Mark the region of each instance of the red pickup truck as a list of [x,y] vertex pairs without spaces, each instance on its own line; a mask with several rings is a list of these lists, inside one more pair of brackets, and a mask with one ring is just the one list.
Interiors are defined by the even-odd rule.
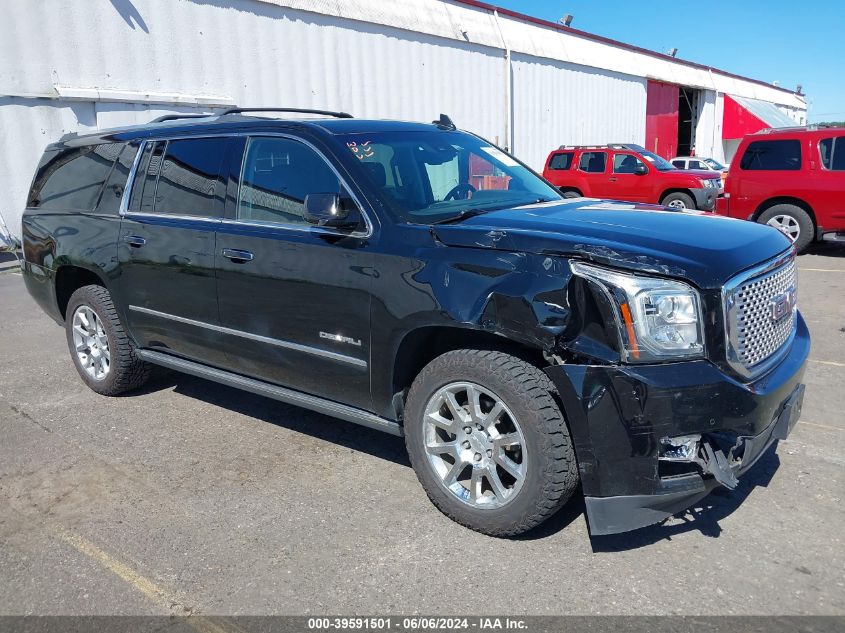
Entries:
[[714,209],[717,197],[722,191],[722,182],[718,172],[699,170],[678,170],[666,160],[635,144],[611,144],[604,146],[564,146],[550,153],[542,175],[561,190],[565,197],[590,197],[659,204],[675,208],[699,209],[709,211]]
[[717,212],[723,215],[768,224],[780,229],[792,239],[798,251],[803,251],[813,240],[845,241],[845,127],[802,127],[788,129],[766,130],[746,136],[739,145],[725,184],[726,194],[719,202]]

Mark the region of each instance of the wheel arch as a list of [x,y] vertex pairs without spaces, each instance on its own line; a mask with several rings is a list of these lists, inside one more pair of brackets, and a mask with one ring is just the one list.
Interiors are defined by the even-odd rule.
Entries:
[[109,289],[101,274],[89,268],[72,264],[66,264],[57,268],[55,275],[55,289],[56,303],[62,319],[66,318],[67,306],[70,298],[76,290],[87,285],[96,285]]
[[804,200],[796,197],[788,196],[776,196],[768,199],[759,204],[750,219],[756,222],[760,216],[767,210],[772,207],[779,204],[790,204],[798,207],[807,212],[813,223],[814,229],[818,226],[815,214],[811,206]]
[[560,186],[556,188],[563,194],[570,192],[578,194],[579,197],[584,197],[583,193],[578,187],[570,186]]
[[695,204],[695,197],[691,190],[692,189],[681,187],[671,187],[663,190],[658,199],[658,204],[663,204],[664,199],[668,196],[674,193],[681,193],[686,195],[690,197]]
[[398,416],[401,416],[408,390],[416,377],[425,366],[435,358],[447,352],[459,349],[468,349],[491,350],[506,352],[540,368],[544,365],[543,350],[539,347],[532,347],[523,342],[514,340],[505,336],[482,330],[456,326],[442,325],[420,326],[404,334],[398,345],[393,361],[390,377],[394,408]]

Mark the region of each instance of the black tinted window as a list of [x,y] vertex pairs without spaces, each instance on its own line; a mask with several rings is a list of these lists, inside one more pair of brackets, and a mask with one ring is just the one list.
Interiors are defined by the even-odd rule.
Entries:
[[799,170],[801,166],[801,159],[800,142],[796,140],[774,140],[770,141],[755,141],[750,144],[743,155],[740,164],[741,169],[746,170]]
[[574,154],[570,151],[565,153],[560,153],[553,156],[548,167],[553,170],[568,170],[570,169]]
[[124,145],[122,150],[115,163],[101,195],[96,209],[98,213],[118,214],[121,201],[131,168],[138,150],[138,145]]
[[288,139],[278,138],[251,138],[248,143],[244,163],[237,219],[299,225],[306,224],[304,217],[304,198],[310,193],[341,193],[341,186],[338,178],[328,165],[314,150],[302,143]]
[[823,166],[827,169],[837,171],[845,171],[845,137],[838,137],[824,139],[820,142],[819,147]]
[[142,212],[153,212],[155,204],[156,187],[163,154],[166,144],[163,140],[153,144],[152,152],[149,158],[146,174],[144,178],[144,185],[141,197],[139,210]]
[[145,174],[149,164],[153,148],[155,143],[146,143],[132,186],[128,209],[132,211],[138,211],[140,207],[140,203],[144,188],[146,178]]
[[110,143],[65,150],[57,150],[49,152],[43,158],[29,195],[28,206],[33,207],[84,210],[93,210],[104,184],[110,173],[113,163],[124,145]]
[[614,156],[613,167],[614,173],[623,174],[635,174],[639,166],[646,167],[636,156],[629,154],[617,154]]
[[582,154],[579,164],[579,169],[586,172],[593,173],[602,173],[605,171],[606,163],[606,152],[587,152]]
[[156,190],[154,210],[158,213],[169,213],[182,215],[217,216],[222,214],[222,202],[215,197],[220,168],[228,141],[226,138],[207,138],[168,141],[160,168]]

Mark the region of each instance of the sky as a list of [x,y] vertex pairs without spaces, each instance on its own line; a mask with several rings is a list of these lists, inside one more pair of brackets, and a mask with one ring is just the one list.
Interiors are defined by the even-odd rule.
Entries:
[[487,0],[490,4],[553,21],[567,14],[574,15],[571,27],[664,53],[674,47],[678,48],[677,57],[767,82],[779,81],[780,86],[793,89],[800,83],[808,101],[809,122],[845,121],[845,0],[733,0],[708,0],[699,2],[655,0],[636,1],[624,0]]

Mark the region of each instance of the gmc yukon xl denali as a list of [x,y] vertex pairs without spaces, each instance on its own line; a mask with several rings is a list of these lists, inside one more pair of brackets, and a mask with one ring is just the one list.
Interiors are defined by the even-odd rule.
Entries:
[[358,120],[341,113],[316,112],[319,118],[272,119],[236,109],[213,117],[161,120],[148,125],[64,138],[46,149],[32,184],[22,228],[26,287],[41,307],[65,328],[70,354],[83,381],[99,394],[114,395],[140,387],[157,364],[404,437],[418,479],[435,505],[449,517],[475,530],[498,536],[520,534],[547,519],[581,487],[592,534],[616,533],[656,523],[694,504],[716,486],[731,488],[776,440],[786,437],[799,417],[804,388],[801,383],[810,344],[808,330],[796,306],[794,251],[790,240],[775,228],[706,214],[646,205],[567,199],[518,160],[474,134],[458,131],[446,115],[432,124]]

